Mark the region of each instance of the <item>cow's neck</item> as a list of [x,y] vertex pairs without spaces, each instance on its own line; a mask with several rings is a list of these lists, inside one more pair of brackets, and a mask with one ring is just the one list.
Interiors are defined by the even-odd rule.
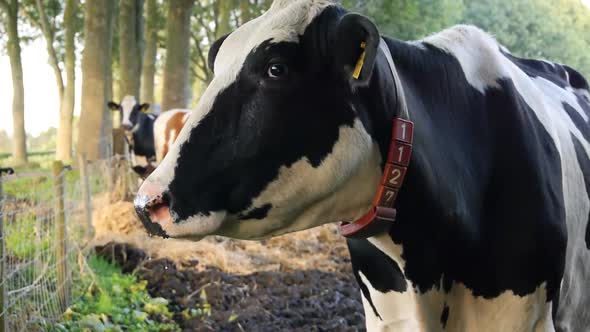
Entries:
[[[370,292],[388,293],[392,291],[401,296],[417,297],[431,289],[442,289],[451,285],[444,278],[445,267],[450,263],[452,255],[474,242],[479,234],[473,221],[477,218],[481,204],[482,186],[483,181],[474,181],[478,176],[481,180],[487,176],[486,160],[476,160],[478,154],[469,156],[469,151],[458,149],[462,139],[473,140],[472,129],[467,127],[469,115],[456,116],[459,109],[454,109],[452,100],[444,89],[452,89],[453,82],[445,75],[445,68],[428,68],[430,62],[426,57],[426,51],[415,46],[388,39],[387,41],[403,85],[411,119],[415,124],[413,157],[404,184],[398,196],[396,206],[398,214],[389,234],[385,234],[365,240],[348,240],[354,270],[366,300],[371,298]],[[379,56],[370,88],[361,93],[370,117],[366,122],[370,132],[378,143],[384,161],[389,146],[392,119],[399,113],[391,71],[384,56]],[[442,300],[436,299],[436,303],[422,302],[421,310],[429,311],[428,306],[433,305],[438,311]],[[401,315],[416,315],[407,308],[399,308]],[[488,149],[483,141],[479,148]],[[415,286],[417,294],[408,289]],[[470,144],[479,144],[471,140]]]

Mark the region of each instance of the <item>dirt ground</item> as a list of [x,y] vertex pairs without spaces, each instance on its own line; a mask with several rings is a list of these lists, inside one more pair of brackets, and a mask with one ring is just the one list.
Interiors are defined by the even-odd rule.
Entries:
[[364,331],[364,315],[359,291],[351,270],[349,257],[345,242],[337,233],[336,228],[332,225],[262,241],[243,241],[217,237],[209,237],[197,242],[152,238],[145,235],[130,203],[126,202],[111,203],[106,200],[94,202],[95,207],[94,218],[96,233],[95,246],[99,254],[120,264],[126,272],[135,272],[139,278],[148,281],[148,289],[152,296],[170,299],[170,308],[175,314],[175,319],[185,331]]

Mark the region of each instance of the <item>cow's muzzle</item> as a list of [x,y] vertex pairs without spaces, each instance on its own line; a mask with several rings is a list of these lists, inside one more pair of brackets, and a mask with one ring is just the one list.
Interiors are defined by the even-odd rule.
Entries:
[[170,201],[169,194],[162,188],[161,188],[156,184],[146,181],[142,185],[134,201],[135,209],[138,216],[149,234],[166,238],[169,237],[162,226],[165,224],[172,224],[173,220],[170,211]]

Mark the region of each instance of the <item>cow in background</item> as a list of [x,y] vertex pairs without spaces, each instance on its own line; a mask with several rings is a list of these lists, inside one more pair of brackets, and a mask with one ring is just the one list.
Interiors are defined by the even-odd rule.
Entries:
[[120,111],[120,125],[125,130],[125,134],[132,154],[132,161],[133,169],[140,177],[145,178],[151,173],[168,152],[169,148],[174,142],[188,117],[190,110],[184,109],[173,109],[165,112],[161,115],[145,112],[149,109],[150,105],[146,103],[140,103],[132,96],[125,96],[119,105],[112,101],[108,103],[109,108],[114,111]]
[[154,123],[159,115],[146,113],[150,106],[148,103],[139,103],[134,96],[127,95],[122,100],[120,104],[112,101],[108,102],[108,106],[111,110],[120,112],[120,126],[124,129],[126,138],[132,155],[132,162],[133,170],[143,178],[147,177],[155,167],[154,128]]

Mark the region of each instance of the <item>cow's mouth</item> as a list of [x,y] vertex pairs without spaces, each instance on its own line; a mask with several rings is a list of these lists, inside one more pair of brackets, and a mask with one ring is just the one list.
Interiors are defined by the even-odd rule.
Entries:
[[151,235],[167,238],[169,237],[160,224],[167,222],[172,222],[172,218],[170,212],[169,200],[167,195],[161,195],[149,200],[144,196],[138,196],[135,201],[135,206],[136,212],[147,231]]

